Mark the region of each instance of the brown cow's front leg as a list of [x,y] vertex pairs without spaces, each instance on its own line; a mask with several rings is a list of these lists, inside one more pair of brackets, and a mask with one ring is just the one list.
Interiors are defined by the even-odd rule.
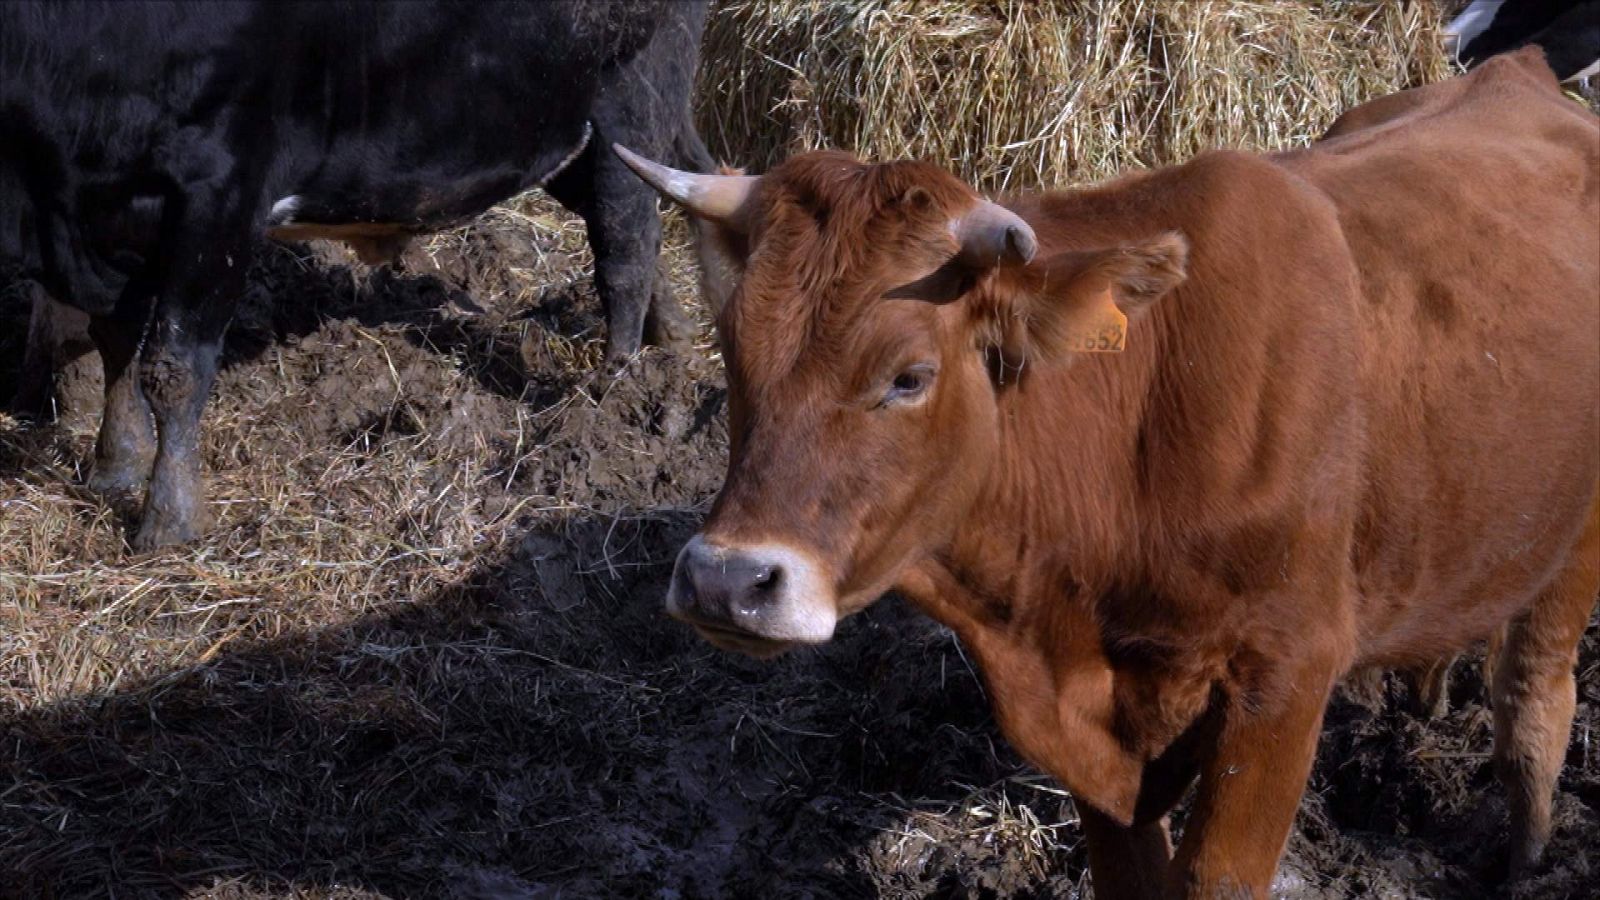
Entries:
[[1085,804],[1079,803],[1078,808],[1086,840],[1091,875],[1094,880],[1095,896],[1104,900],[1159,900],[1163,896],[1172,850],[1165,818],[1141,825],[1126,827],[1096,812]]
[[1304,670],[1285,697],[1266,712],[1250,712],[1235,698],[1227,708],[1215,752],[1203,762],[1198,792],[1168,880],[1172,895],[1193,898],[1268,898],[1277,864],[1294,819],[1314,757],[1324,709],[1336,675],[1333,665]]

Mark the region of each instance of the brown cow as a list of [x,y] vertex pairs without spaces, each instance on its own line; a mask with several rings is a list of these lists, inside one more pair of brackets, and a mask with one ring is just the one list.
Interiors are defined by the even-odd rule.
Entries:
[[[837,622],[893,588],[954,629],[980,661],[1004,733],[1078,798],[1099,897],[1266,895],[1304,787],[1330,688],[1353,666],[1424,668],[1509,623],[1493,686],[1498,771],[1510,796],[1513,871],[1534,864],[1550,832],[1549,803],[1573,717],[1575,649],[1600,583],[1600,122],[1564,97],[1535,49],[1409,94],[1386,113],[1306,150],[1263,156],[1225,151],[1095,188],[988,202],[947,172],[919,161],[866,165],[838,152],[805,153],[760,177],[685,176],[620,151],[646,179],[720,230],[738,285],[720,314],[732,436],[728,477],[704,528],[680,554],[666,605],[717,645],[760,655],[829,639]],[[1195,779],[1199,786],[1174,860],[1164,816]]]

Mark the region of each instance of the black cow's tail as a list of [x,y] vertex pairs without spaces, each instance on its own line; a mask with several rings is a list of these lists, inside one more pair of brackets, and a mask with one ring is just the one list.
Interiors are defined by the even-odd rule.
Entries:
[[1600,73],[1600,0],[1504,0],[1503,4],[1488,0],[1476,0],[1445,27],[1444,33],[1458,59],[1470,69],[1494,56],[1532,44],[1544,50],[1548,63],[1560,81],[1568,82]]

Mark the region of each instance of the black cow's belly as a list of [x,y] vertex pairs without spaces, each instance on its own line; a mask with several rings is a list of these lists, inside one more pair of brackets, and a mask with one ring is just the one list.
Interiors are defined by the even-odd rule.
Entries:
[[[17,4],[0,10],[0,168],[14,167],[0,211],[0,258],[45,282],[59,299],[96,313],[107,311],[150,242],[125,240],[128,215],[115,198],[155,185],[191,212],[230,194],[216,185],[231,182],[256,229],[285,238],[336,227],[359,239],[376,240],[446,228],[549,178],[583,146],[599,79],[619,59],[640,49],[670,8],[663,4],[518,3],[514,4],[292,4],[241,2],[160,6],[112,3],[80,6]],[[100,198],[82,190],[91,181],[111,186]]]
[[283,196],[268,199],[266,225],[272,235],[280,239],[333,238],[429,233],[451,227],[478,215],[497,202],[531,188],[542,186],[572,163],[587,147],[593,130],[587,120],[563,129],[569,135],[540,134],[534,153],[517,153],[518,162],[468,166],[465,170],[445,174],[438,165],[423,171],[376,171],[361,173],[363,177],[330,184],[314,178]]

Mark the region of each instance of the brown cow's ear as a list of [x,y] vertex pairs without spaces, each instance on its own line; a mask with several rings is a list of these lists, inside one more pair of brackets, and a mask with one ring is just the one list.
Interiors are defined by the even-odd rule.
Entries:
[[1189,244],[1181,233],[1169,232],[1139,243],[1099,250],[1063,252],[1027,266],[1004,286],[1005,295],[997,301],[985,336],[1010,366],[1021,366],[1028,358],[1055,357],[1074,352],[1118,352],[1126,346],[1128,322],[1185,280]]

